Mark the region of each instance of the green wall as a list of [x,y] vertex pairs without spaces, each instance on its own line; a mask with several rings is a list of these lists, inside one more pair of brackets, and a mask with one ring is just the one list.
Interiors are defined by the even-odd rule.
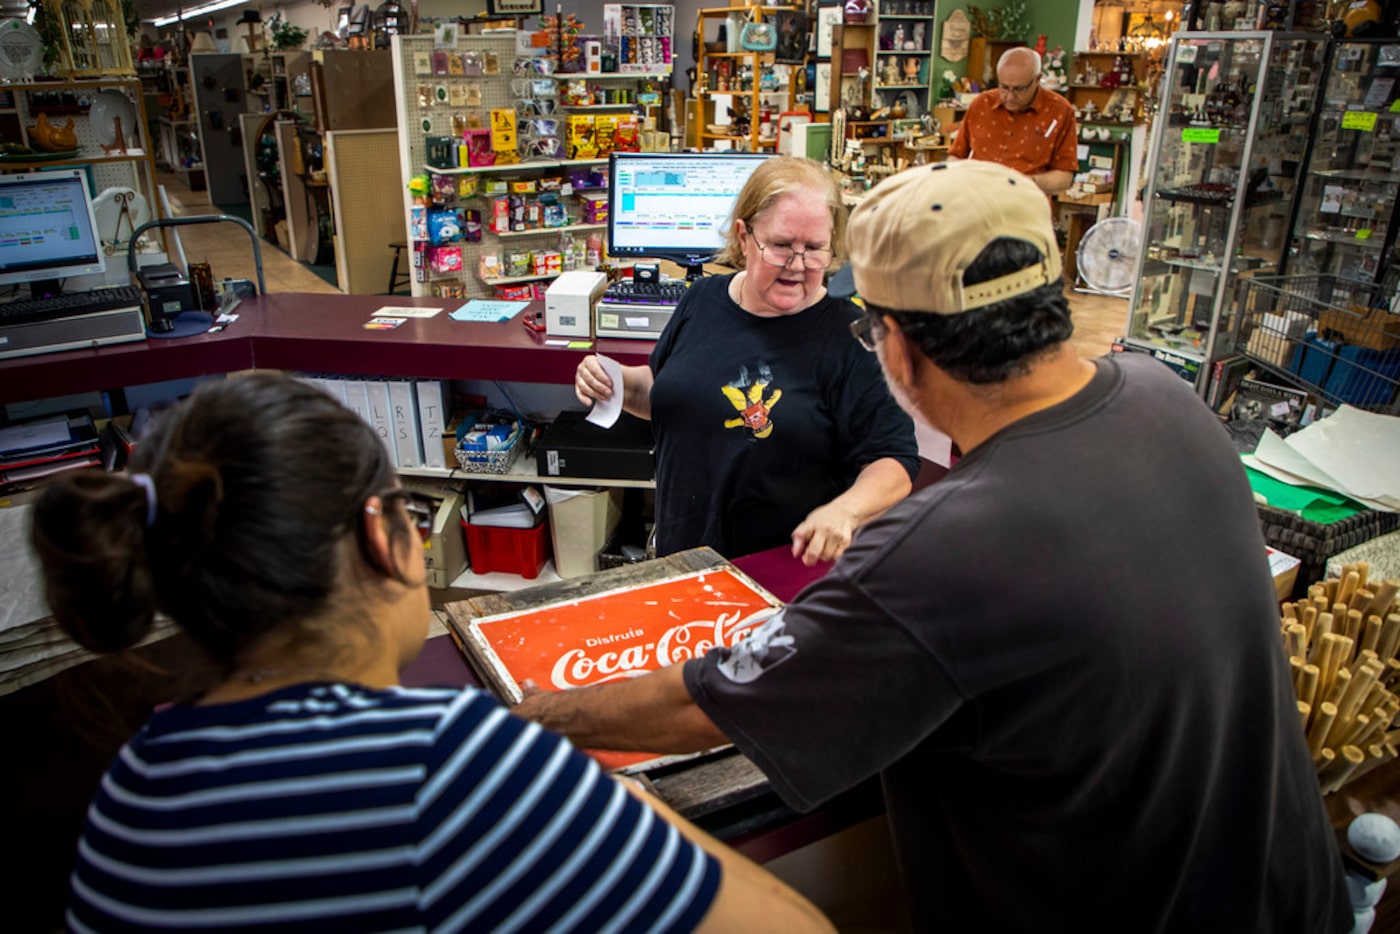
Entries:
[[[1068,53],[1073,52],[1079,9],[1079,0],[1028,0],[1026,6],[1031,29],[1026,39],[1028,45],[1034,45],[1038,35],[1044,33],[1047,37],[1047,49],[1052,50],[1059,44]],[[936,0],[934,10],[934,44],[932,94],[935,100],[941,89],[943,71],[951,68],[958,77],[966,75],[966,60],[956,63],[949,63],[939,55],[942,24],[955,9],[967,10],[967,0]],[[999,0],[986,0],[971,5],[987,11],[1000,5]],[[1068,67],[1069,58],[1067,54],[1065,61]]]

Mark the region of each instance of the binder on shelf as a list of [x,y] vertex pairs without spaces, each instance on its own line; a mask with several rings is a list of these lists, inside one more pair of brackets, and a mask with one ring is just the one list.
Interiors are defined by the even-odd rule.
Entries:
[[370,415],[366,381],[362,380],[343,380],[347,407],[373,428],[373,422]]
[[442,380],[418,380],[416,386],[419,424],[423,455],[422,466],[436,468],[447,468],[446,452],[442,443],[450,410],[448,387]]
[[384,444],[395,467],[399,467],[397,448],[394,437],[392,405],[388,383],[382,380],[366,380],[364,384],[368,400],[369,423]]
[[395,448],[396,465],[401,468],[423,467],[424,458],[420,445],[420,433],[416,394],[412,382],[408,380],[388,380],[387,384],[390,397],[392,430]]

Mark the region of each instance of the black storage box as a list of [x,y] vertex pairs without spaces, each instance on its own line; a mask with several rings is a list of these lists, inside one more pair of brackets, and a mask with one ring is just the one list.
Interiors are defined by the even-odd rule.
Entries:
[[562,477],[648,480],[654,476],[654,444],[649,422],[624,413],[610,430],[586,422],[586,412],[564,411],[544,429],[535,446],[540,478]]
[[1292,512],[1261,504],[1256,504],[1266,544],[1301,561],[1293,592],[1294,599],[1305,595],[1309,585],[1324,578],[1328,559],[1332,556],[1400,528],[1400,514],[1367,509],[1332,523],[1324,524],[1307,520]]

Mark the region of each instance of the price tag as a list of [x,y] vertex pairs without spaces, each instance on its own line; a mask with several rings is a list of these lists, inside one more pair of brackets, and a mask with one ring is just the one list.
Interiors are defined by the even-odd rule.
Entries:
[[1340,127],[1344,130],[1356,130],[1366,132],[1373,132],[1377,121],[1377,114],[1371,112],[1349,111],[1343,115]]
[[1285,419],[1289,417],[1290,413],[1290,408],[1288,402],[1284,401],[1273,403],[1270,408],[1270,413],[1272,417],[1279,419]]
[[1369,240],[1372,234],[1372,230],[1367,228],[1357,229],[1355,235],[1355,239],[1362,240]]
[[1182,129],[1182,141],[1188,143],[1218,144],[1222,130],[1215,128],[1209,128],[1190,127]]

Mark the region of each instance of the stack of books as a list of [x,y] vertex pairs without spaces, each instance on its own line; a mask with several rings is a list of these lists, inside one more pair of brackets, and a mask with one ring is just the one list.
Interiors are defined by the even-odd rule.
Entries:
[[0,486],[16,484],[68,470],[101,465],[99,433],[90,414],[83,413],[76,415],[60,415],[0,428]]

